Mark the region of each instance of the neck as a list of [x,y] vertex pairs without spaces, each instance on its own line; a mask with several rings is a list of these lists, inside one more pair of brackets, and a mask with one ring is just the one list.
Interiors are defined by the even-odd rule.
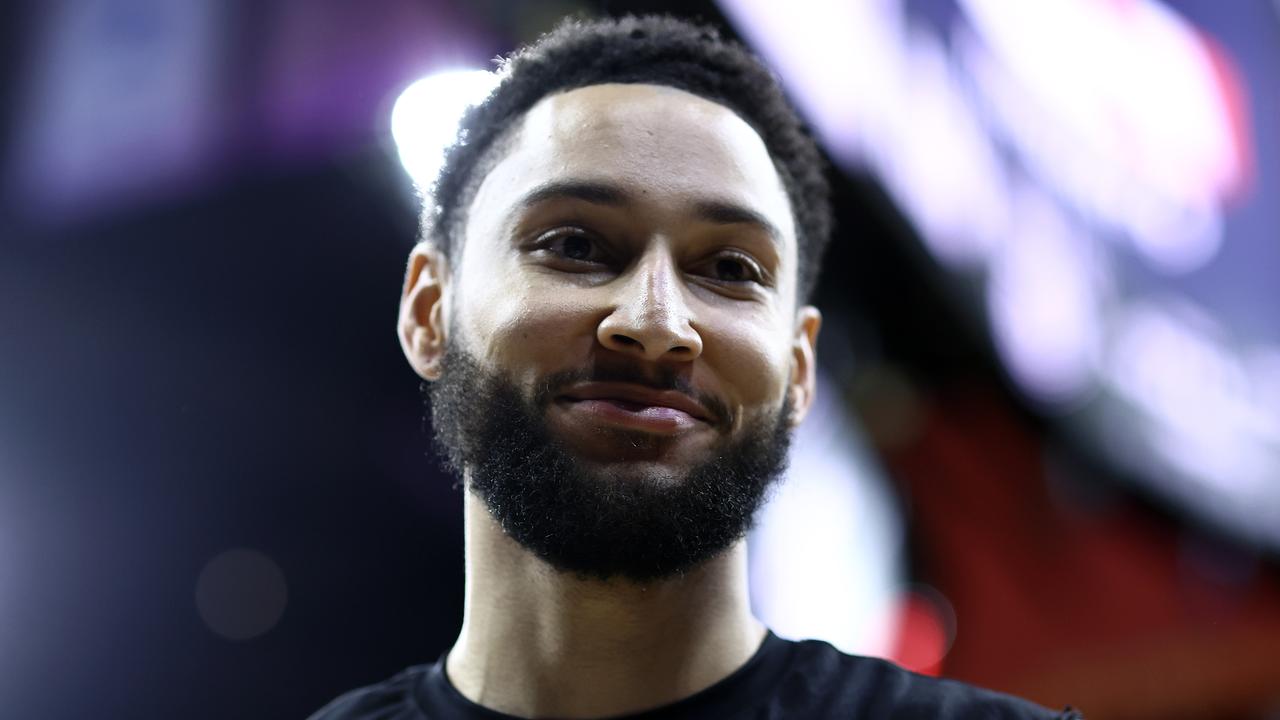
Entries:
[[621,580],[591,581],[556,571],[503,534],[482,503],[469,492],[465,496],[466,586],[464,620],[460,637],[448,656],[445,672],[464,697],[491,709],[522,717],[592,718],[632,713],[671,703],[705,689],[743,665],[760,646],[766,630],[749,612],[744,542],[683,576],[642,585]]

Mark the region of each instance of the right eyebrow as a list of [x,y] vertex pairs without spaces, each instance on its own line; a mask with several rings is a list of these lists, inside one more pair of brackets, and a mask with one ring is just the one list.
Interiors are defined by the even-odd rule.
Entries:
[[554,199],[576,199],[595,204],[614,206],[622,206],[631,202],[631,196],[621,188],[613,184],[591,181],[570,180],[566,181],[553,181],[537,187],[528,193],[516,204],[518,208],[527,209],[546,201]]

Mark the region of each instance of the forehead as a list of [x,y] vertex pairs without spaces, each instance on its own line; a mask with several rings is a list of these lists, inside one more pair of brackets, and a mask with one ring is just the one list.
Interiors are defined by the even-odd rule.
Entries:
[[795,226],[785,189],[762,139],[749,124],[727,107],[688,92],[664,86],[639,84],[603,84],[578,88],[544,98],[525,114],[505,155],[482,182],[471,208],[496,210],[545,183],[587,181],[613,184],[657,207],[676,207],[693,199],[743,206],[761,215],[779,230],[786,255],[795,258]]

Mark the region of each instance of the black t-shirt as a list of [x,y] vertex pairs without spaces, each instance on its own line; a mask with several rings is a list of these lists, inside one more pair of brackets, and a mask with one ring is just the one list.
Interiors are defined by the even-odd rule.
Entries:
[[[1020,699],[958,682],[917,675],[883,660],[845,655],[826,642],[811,640],[795,642],[782,639],[769,632],[759,650],[744,666],[714,685],[683,700],[642,713],[625,716],[625,720],[785,719],[1004,720],[1020,719],[1079,720],[1081,715],[1070,709],[1057,713]],[[464,698],[447,678],[443,658],[434,664],[411,667],[385,682],[346,693],[312,716],[310,720],[517,720],[512,716],[489,710]]]

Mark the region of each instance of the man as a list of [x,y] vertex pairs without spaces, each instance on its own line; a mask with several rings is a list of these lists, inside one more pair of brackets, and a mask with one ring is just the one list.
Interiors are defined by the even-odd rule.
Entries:
[[465,483],[466,603],[461,635],[445,658],[337,699],[314,718],[867,718],[1054,717],[1031,703],[955,683],[918,677],[883,661],[845,656],[821,641],[787,642],[773,635],[749,613],[744,534],[785,463],[789,435],[813,403],[820,313],[808,303],[829,231],[828,194],[817,151],[765,67],[708,28],[652,17],[565,24],[506,63],[499,88],[470,114],[433,190],[422,242],[411,252],[397,329],[412,367],[428,382],[437,445]]

